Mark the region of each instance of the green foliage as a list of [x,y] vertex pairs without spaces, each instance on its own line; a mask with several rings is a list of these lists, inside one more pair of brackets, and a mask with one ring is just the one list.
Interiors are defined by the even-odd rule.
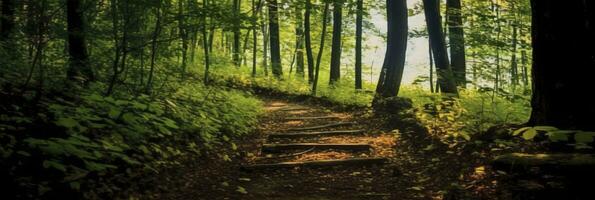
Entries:
[[523,139],[528,140],[534,140],[540,133],[544,133],[548,140],[552,142],[559,142],[566,143],[572,146],[576,149],[593,149],[592,145],[595,140],[595,132],[584,131],[576,130],[561,130],[555,127],[549,126],[536,126],[532,127],[525,127],[512,131],[512,136],[517,136],[521,135]]
[[530,112],[530,106],[528,100],[522,100],[512,101],[500,96],[493,96],[493,93],[474,90],[461,90],[458,98],[446,97],[439,94],[429,92],[418,86],[403,86],[399,95],[412,99],[414,103],[414,107],[419,108],[418,117],[427,127],[430,130],[448,138],[461,138],[469,141],[471,134],[484,132],[489,128],[496,125],[507,124],[521,124],[528,120]]
[[[24,185],[30,185],[30,190],[41,188],[46,192],[63,184],[69,185],[72,189],[109,187],[108,182],[95,182],[93,177],[119,177],[118,181],[124,181],[144,173],[179,164],[179,158],[198,155],[216,145],[227,144],[232,148],[234,139],[249,133],[256,123],[261,107],[260,102],[244,93],[219,87],[206,87],[200,84],[187,84],[174,92],[161,96],[149,96],[145,95],[133,96],[125,95],[103,96],[95,90],[87,90],[73,98],[68,96],[41,100],[35,107],[39,110],[38,115],[31,118],[18,117],[18,114],[25,116],[23,106],[31,106],[24,102],[10,105],[2,104],[2,110],[11,115],[3,115],[0,119],[0,138],[11,140],[0,145],[3,163],[1,167],[14,177],[25,178]],[[36,168],[51,175],[41,176],[30,174],[23,174],[14,167]],[[4,98],[19,98],[9,96]],[[130,173],[134,171],[142,173]]]

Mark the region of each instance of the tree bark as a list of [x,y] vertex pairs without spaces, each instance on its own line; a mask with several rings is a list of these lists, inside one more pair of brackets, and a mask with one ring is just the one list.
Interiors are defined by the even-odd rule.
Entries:
[[241,4],[241,0],[233,0],[234,19],[233,30],[233,37],[232,58],[234,63],[238,68],[241,64],[240,55],[240,39],[241,41],[240,34],[241,34],[240,30],[240,26],[241,20],[240,21]]
[[357,0],[356,17],[356,36],[355,57],[355,89],[362,89],[362,38],[363,26],[362,28],[363,22],[363,0]]
[[312,47],[311,42],[311,25],[310,18],[312,6],[311,0],[306,0],[306,7],[304,17],[304,24],[305,44],[307,61],[308,67],[308,80],[310,84],[314,81],[314,60]]
[[465,45],[464,34],[462,17],[461,0],[447,0],[447,7],[448,23],[450,50],[451,66],[456,79],[457,86],[465,87],[466,83],[466,68]]
[[455,80],[450,65],[444,37],[442,30],[441,18],[439,8],[439,0],[423,0],[424,7],[424,11],[426,18],[427,27],[431,44],[433,48],[432,49],[435,60],[436,69],[438,77],[438,82],[440,91],[444,93],[452,93],[456,94],[458,93]]
[[[203,81],[205,85],[209,83],[209,79],[210,61],[210,44],[212,44],[212,38],[210,38],[207,29],[207,14],[203,12],[202,21],[202,30],[203,44],[204,62],[205,68]],[[209,5],[209,1],[207,0],[203,0],[203,10],[206,10]]]
[[330,76],[330,84],[332,84],[340,79],[341,52],[342,51],[341,47],[342,37],[342,14],[343,0],[335,0],[333,4],[333,23],[332,46],[331,53]]
[[271,66],[273,74],[276,78],[281,78],[282,74],[282,67],[280,51],[280,38],[278,18],[278,5],[277,0],[268,0],[269,18],[270,45],[271,59],[272,66]]
[[408,31],[408,13],[406,0],[386,0],[387,10],[387,20],[388,26],[387,45],[387,49],[384,62],[376,90],[377,95],[375,99],[380,98],[392,97],[397,96],[402,78],[406,55]]
[[302,78],[304,77],[304,36],[303,21],[301,12],[302,8],[297,6],[296,7],[296,38],[296,45],[297,49],[296,54],[296,75]]
[[329,9],[329,3],[325,3],[325,7],[323,13],[323,20],[322,18],[323,23],[321,35],[321,40],[319,50],[317,57],[315,73],[314,80],[312,86],[312,95],[315,96],[317,91],[317,84],[319,76],[321,60],[324,48],[326,35],[327,26],[327,22]]
[[67,24],[68,40],[69,66],[67,74],[68,79],[73,80],[81,80],[84,82],[93,81],[95,78],[91,67],[88,62],[88,55],[86,45],[86,37],[85,26],[83,18],[83,13],[80,0],[67,0]]
[[0,17],[0,42],[4,43],[9,42],[10,38],[10,36],[12,33],[15,25],[14,18],[15,7],[14,2],[16,0],[3,0],[1,1],[2,5],[2,11]]
[[595,123],[592,122],[595,115],[595,104],[589,91],[592,90],[593,80],[593,75],[595,71],[595,43],[595,25],[595,2],[574,0],[562,2],[553,0],[531,0],[533,17],[532,24],[533,66],[532,71],[533,85],[532,112],[529,124],[534,125],[546,125],[555,126],[561,129],[595,130]]

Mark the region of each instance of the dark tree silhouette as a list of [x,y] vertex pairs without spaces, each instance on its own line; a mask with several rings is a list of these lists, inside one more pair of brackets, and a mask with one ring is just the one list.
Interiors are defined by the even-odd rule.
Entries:
[[68,52],[70,57],[69,62],[69,66],[67,75],[70,80],[83,79],[86,81],[94,81],[94,76],[92,70],[88,62],[88,55],[86,47],[86,37],[85,26],[83,18],[83,12],[81,8],[81,0],[67,0],[67,5],[66,9],[67,13],[68,48]]
[[278,17],[278,5],[277,0],[268,0],[269,18],[269,26],[270,42],[270,46],[271,60],[272,66],[271,66],[273,74],[279,79],[282,75],[282,70],[280,50],[280,45]]

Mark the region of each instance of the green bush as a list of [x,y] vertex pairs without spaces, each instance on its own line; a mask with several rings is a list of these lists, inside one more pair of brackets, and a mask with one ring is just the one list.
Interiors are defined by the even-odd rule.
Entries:
[[[220,87],[206,87],[201,84],[174,85],[177,90],[165,90],[175,92],[151,96],[144,95],[132,96],[124,93],[106,97],[101,95],[99,87],[88,89],[77,95],[56,93],[50,98],[44,98],[37,102],[28,97],[9,91],[3,91],[0,118],[0,154],[2,161],[1,168],[12,180],[3,180],[17,185],[17,190],[25,191],[33,197],[57,190],[84,190],[88,195],[111,194],[117,190],[110,181],[123,182],[151,171],[156,172],[161,168],[176,166],[181,158],[200,155],[216,144],[225,145],[235,148],[234,139],[251,132],[261,112],[261,102],[245,93]],[[33,173],[25,169],[35,169],[41,173]]]

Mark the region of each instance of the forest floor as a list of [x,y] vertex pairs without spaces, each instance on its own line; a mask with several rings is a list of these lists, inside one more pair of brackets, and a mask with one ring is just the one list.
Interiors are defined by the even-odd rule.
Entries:
[[[227,199],[318,200],[351,199],[441,199],[450,195],[474,197],[470,199],[494,199],[496,181],[494,177],[499,175],[486,169],[487,156],[477,151],[445,145],[425,134],[412,134],[410,130],[394,130],[387,128],[383,119],[373,116],[369,110],[363,110],[346,112],[334,111],[320,105],[263,97],[266,112],[255,134],[248,136],[238,143],[236,151],[223,150],[203,157],[200,163],[194,162],[182,168],[173,169],[153,178],[159,179],[157,189],[143,195],[143,198],[162,199]],[[264,144],[274,145],[283,143],[353,143],[370,145],[372,149],[362,151],[307,148],[302,148],[287,152],[267,153],[262,151]],[[339,160],[353,158],[386,158],[387,162],[383,164],[335,165],[319,167],[303,166],[280,167],[257,165],[284,162],[304,162],[320,160]],[[363,130],[363,133],[324,136],[281,138],[269,137],[273,133],[309,132],[320,131],[336,131],[338,130]],[[292,129],[336,123],[345,122],[353,123],[335,127],[314,130],[298,131]],[[322,116],[333,118],[315,119],[290,119],[297,117],[320,117]]]

